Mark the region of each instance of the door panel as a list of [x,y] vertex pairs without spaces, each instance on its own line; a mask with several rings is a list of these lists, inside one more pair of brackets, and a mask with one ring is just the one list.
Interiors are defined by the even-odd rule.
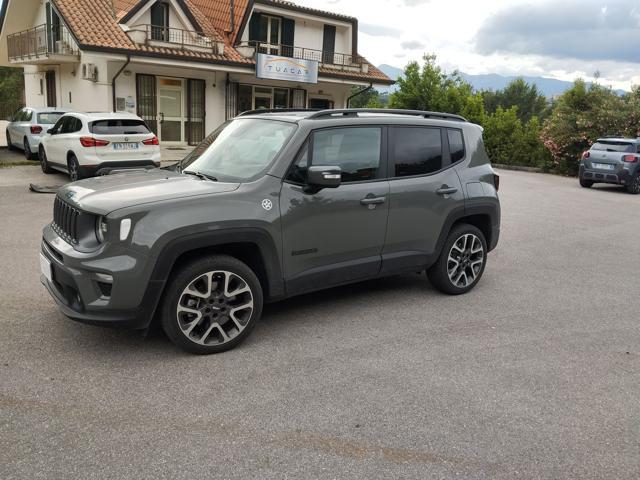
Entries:
[[324,189],[314,194],[305,193],[302,186],[284,183],[280,199],[284,240],[285,274],[290,291],[301,291],[377,275],[380,268],[380,254],[383,246],[389,208],[388,202],[370,207],[360,203],[366,197],[386,197],[389,192],[388,181],[379,182],[344,184],[335,189]]
[[[375,126],[320,129],[313,132],[292,167],[283,186],[280,199],[283,233],[284,265],[287,288],[290,293],[315,289],[374,276],[379,273],[389,210],[389,185],[385,178],[385,160],[386,129]],[[336,188],[314,189],[306,186],[308,166],[334,166],[342,168],[342,184]]]
[[[390,129],[389,159],[391,177],[390,182],[390,209],[387,235],[383,252],[383,272],[389,272],[424,265],[432,260],[437,253],[437,245],[440,235],[450,214],[459,209],[464,209],[464,196],[460,181],[454,167],[449,166],[450,160],[446,141],[441,141],[442,137],[440,129],[426,128],[416,128],[410,129],[402,127],[404,135],[397,135],[397,128]],[[437,130],[437,134],[432,136],[433,130]],[[419,175],[420,170],[428,173]]]
[[156,77],[152,75],[138,74],[136,76],[137,116],[139,116],[146,122],[149,127],[156,135],[158,134],[157,121],[157,108],[156,85]]
[[177,143],[183,141],[184,106],[183,87],[183,82],[179,79],[160,79],[158,90],[158,110],[160,118],[159,137],[160,141],[165,142],[173,142]]

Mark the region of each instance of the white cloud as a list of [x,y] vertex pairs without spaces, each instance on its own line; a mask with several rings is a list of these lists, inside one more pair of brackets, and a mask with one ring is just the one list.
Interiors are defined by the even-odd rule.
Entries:
[[[455,0],[295,0],[298,4],[354,16],[366,27],[360,29],[359,42],[359,52],[376,65],[384,63],[402,68],[410,59],[420,61],[423,53],[436,53],[439,64],[450,71],[456,69],[472,74],[495,73],[506,75],[525,75],[546,76],[570,81],[579,76],[589,80],[595,71],[601,72],[600,83],[618,88],[629,89],[631,85],[640,83],[640,64],[622,60],[616,61],[608,59],[593,60],[584,55],[582,59],[568,56],[551,56],[542,51],[535,55],[524,49],[513,51],[477,51],[476,38],[483,25],[517,6],[529,6],[534,5],[543,10],[548,9],[549,19],[553,17],[560,3],[550,0]],[[640,35],[640,6],[630,13],[628,20],[638,25],[638,35]],[[606,9],[597,12],[611,21],[612,9],[617,3],[610,0]],[[416,46],[422,44],[424,48],[404,49],[402,44]],[[581,12],[576,12],[575,18],[581,18]],[[370,26],[378,27],[377,31],[371,31]],[[572,30],[568,35],[574,36],[576,32]],[[543,36],[548,32],[538,32]]]

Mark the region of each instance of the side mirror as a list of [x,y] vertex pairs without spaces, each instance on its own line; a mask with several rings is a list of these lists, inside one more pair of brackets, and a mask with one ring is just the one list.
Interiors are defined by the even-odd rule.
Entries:
[[310,166],[307,171],[307,182],[308,186],[319,189],[324,188],[337,188],[341,183],[341,176],[342,172],[340,167],[334,166]]
[[55,134],[54,130],[55,129],[52,128],[48,129],[46,133],[51,134],[51,135]]

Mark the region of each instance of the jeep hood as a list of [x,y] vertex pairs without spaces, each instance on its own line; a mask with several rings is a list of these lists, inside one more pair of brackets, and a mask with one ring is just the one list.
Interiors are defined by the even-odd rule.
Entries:
[[96,214],[105,215],[118,209],[133,206],[177,198],[221,193],[235,190],[239,187],[239,183],[224,183],[201,179],[195,176],[180,174],[173,171],[158,169],[132,172],[90,178],[62,186],[58,191],[58,195],[66,201],[82,210]]

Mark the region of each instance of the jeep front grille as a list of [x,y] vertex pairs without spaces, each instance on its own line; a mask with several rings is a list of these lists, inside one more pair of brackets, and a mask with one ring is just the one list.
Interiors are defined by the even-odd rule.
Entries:
[[53,220],[52,226],[55,231],[68,242],[74,244],[78,244],[78,218],[80,214],[80,211],[65,202],[57,196],[54,201]]

